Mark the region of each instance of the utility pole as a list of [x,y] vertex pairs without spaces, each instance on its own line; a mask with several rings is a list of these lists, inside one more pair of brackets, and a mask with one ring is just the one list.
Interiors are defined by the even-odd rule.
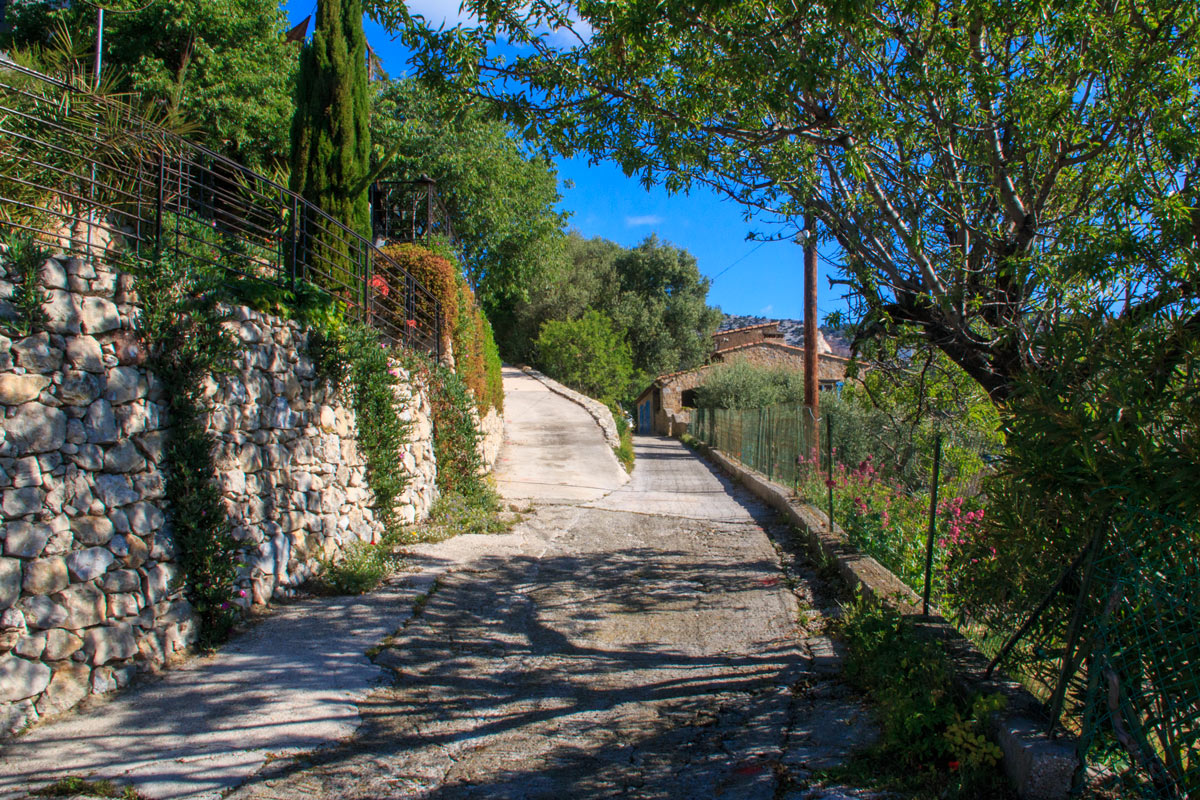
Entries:
[[815,216],[810,210],[806,216],[804,252],[804,385],[805,405],[808,415],[806,430],[809,450],[819,448],[819,427],[818,423],[819,409],[818,350],[817,299],[817,245]]

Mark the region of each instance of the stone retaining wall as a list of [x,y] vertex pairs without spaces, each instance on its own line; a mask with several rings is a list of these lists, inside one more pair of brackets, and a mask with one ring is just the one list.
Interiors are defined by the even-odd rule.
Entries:
[[[137,313],[131,278],[79,259],[54,258],[41,267],[41,283],[48,293],[46,330],[16,340],[0,334],[0,518],[4,548],[0,561],[0,733],[15,731],[39,717],[69,709],[87,697],[124,686],[137,671],[158,669],[196,638],[192,609],[184,597],[175,544],[166,517],[164,454],[170,427],[159,381],[147,371],[135,329]],[[239,602],[248,605],[290,595],[320,558],[333,556],[353,540],[373,541],[381,532],[356,441],[353,409],[315,377],[304,332],[295,324],[238,307],[229,325],[244,345],[234,372],[207,383],[220,484],[236,540],[245,544]],[[400,519],[409,523],[425,516],[436,495],[430,404],[424,388],[404,381],[405,416],[412,422],[410,442],[399,456],[413,477],[398,506]],[[0,263],[0,319],[12,316],[13,282]]]
[[490,408],[487,414],[481,418],[477,418],[477,424],[482,435],[480,442],[480,454],[486,471],[490,472],[493,468],[503,441],[504,425],[503,415],[496,408]]

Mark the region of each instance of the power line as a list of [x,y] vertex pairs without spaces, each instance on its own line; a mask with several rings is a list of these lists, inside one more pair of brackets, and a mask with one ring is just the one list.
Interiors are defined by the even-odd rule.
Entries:
[[730,264],[711,278],[710,277],[710,282],[714,282],[720,277],[739,263],[746,259],[760,248],[768,242],[766,241],[762,241],[754,248]]

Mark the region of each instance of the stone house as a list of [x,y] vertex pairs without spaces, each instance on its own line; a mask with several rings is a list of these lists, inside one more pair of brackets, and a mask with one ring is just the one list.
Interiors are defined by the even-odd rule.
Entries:
[[[695,405],[695,390],[703,383],[708,372],[719,364],[743,361],[762,366],[781,367],[802,371],[804,367],[804,348],[786,344],[778,322],[768,322],[719,332],[713,335],[714,348],[707,364],[691,369],[658,376],[635,400],[637,429],[639,433],[656,433],[662,435],[678,435],[686,431],[691,419],[691,410]],[[821,390],[834,389],[844,381],[848,358],[834,354],[822,336],[818,343],[819,360],[818,373]]]

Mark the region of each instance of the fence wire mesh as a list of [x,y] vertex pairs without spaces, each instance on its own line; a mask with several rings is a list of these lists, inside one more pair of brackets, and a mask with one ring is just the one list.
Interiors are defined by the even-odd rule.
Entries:
[[[34,237],[57,252],[119,264],[168,255],[220,268],[231,280],[257,279],[287,290],[325,296],[349,318],[372,325],[383,340],[440,355],[441,338],[439,301],[401,266],[360,235],[269,178],[152,124],[112,98],[100,97],[0,59],[0,226]],[[388,185],[390,203],[375,216],[400,232],[418,232],[417,221],[403,217],[402,185]],[[440,207],[428,182],[421,182],[423,206],[431,216]],[[433,235],[447,227],[429,217],[419,231]]]
[[[776,482],[793,488],[798,497],[828,513],[861,550],[874,557],[918,593],[924,591],[931,509],[935,527],[930,596],[935,604],[946,598],[946,567],[981,523],[984,512],[983,480],[995,459],[995,441],[928,423],[910,424],[832,402],[817,417],[804,405],[783,405],[752,409],[699,409],[694,412],[691,433],[700,440],[732,456]],[[933,502],[935,442],[940,442],[937,503]]]

